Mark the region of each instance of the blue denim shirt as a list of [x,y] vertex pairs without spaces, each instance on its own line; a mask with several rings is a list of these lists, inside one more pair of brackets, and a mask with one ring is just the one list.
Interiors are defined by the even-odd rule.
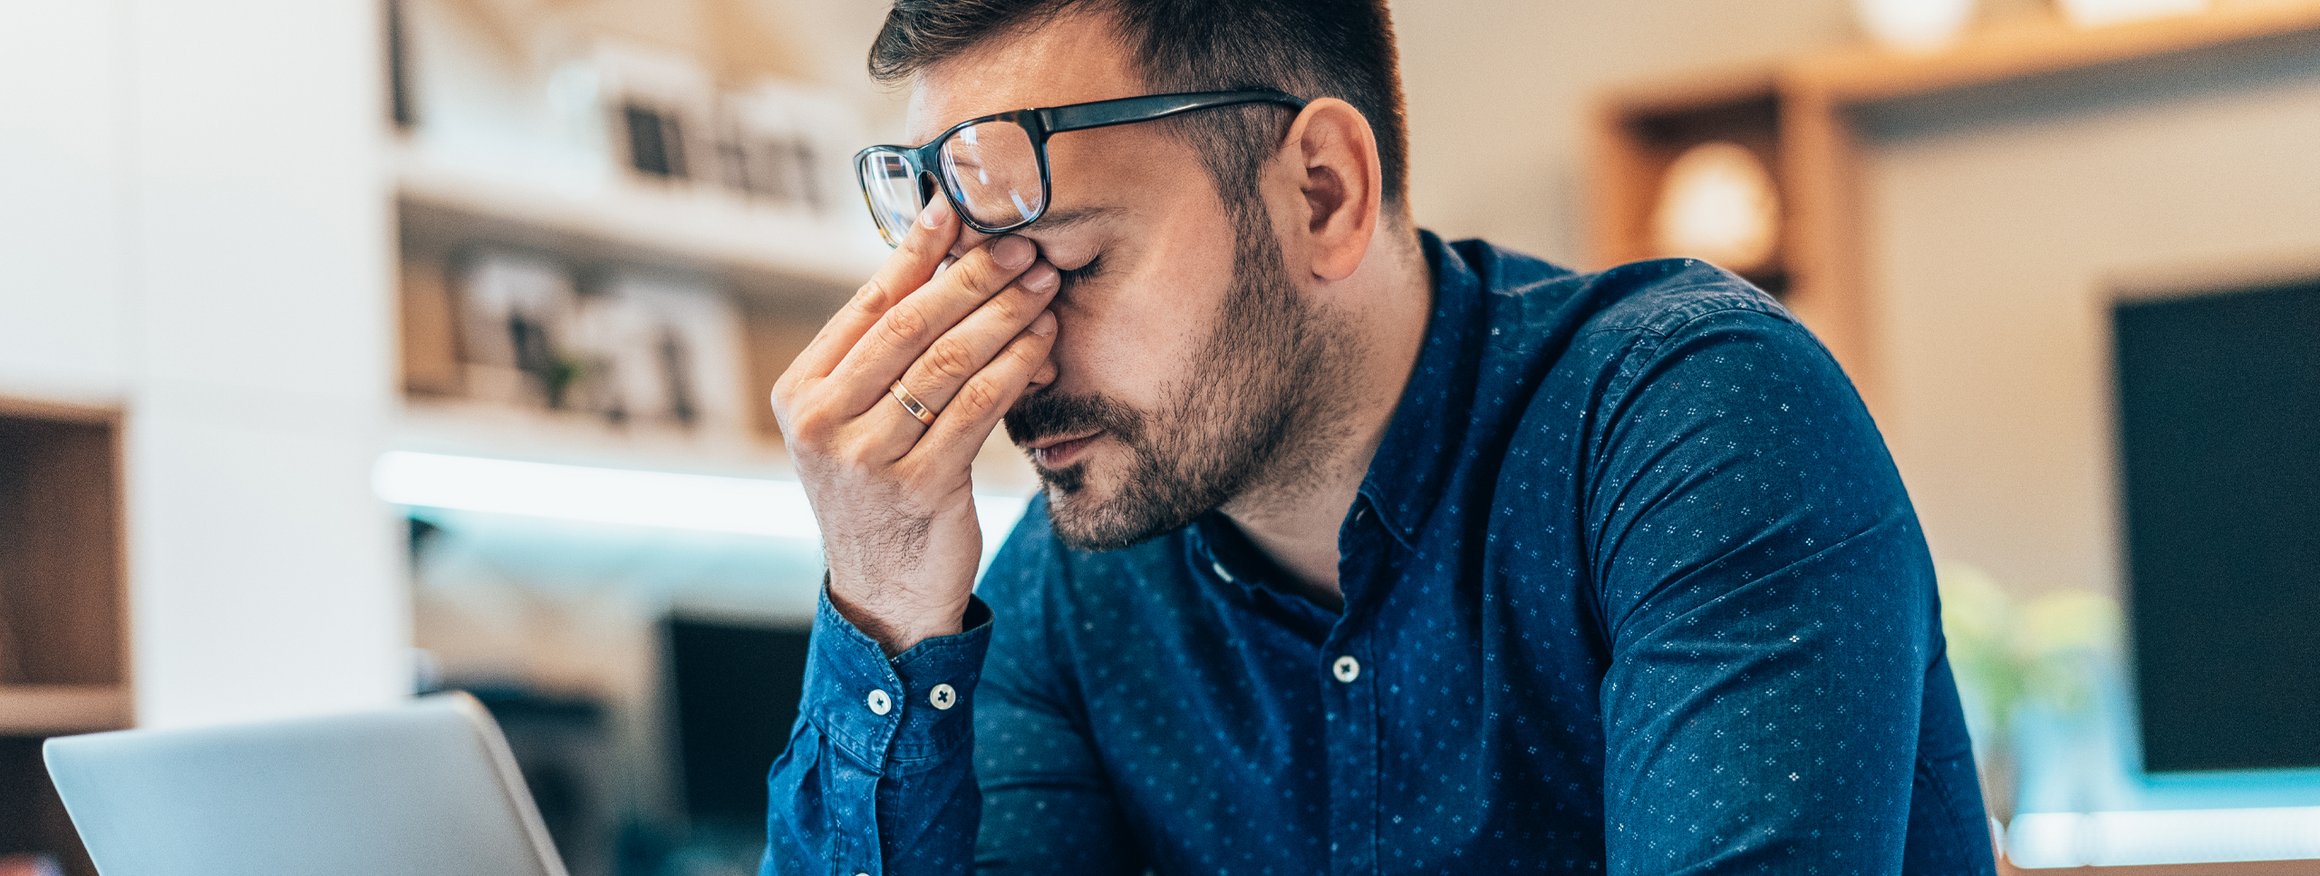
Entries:
[[1923,535],[1883,441],[1836,361],[1784,308],[1738,277],[1696,260],[1649,260],[1585,276],[1474,240],[1448,244],[1425,234],[1435,285],[1431,319],[1407,389],[1340,533],[1342,612],[1308,601],[1218,513],[1125,551],[1086,553],[1059,544],[1038,501],[988,568],[963,634],[927,641],[894,659],[822,602],[800,720],[772,775],[767,873],[1050,873],[1992,873],[1994,863],[1966,731],[1943,650],[1932,569]]

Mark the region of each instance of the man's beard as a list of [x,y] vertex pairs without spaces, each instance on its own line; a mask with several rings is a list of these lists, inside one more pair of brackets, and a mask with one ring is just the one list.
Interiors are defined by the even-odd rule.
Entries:
[[1116,495],[1105,501],[1088,492],[1085,460],[1057,470],[1037,469],[1050,497],[1049,519],[1060,540],[1082,550],[1117,550],[1176,529],[1255,486],[1290,486],[1317,471],[1338,432],[1348,384],[1338,375],[1349,367],[1348,333],[1302,300],[1286,271],[1279,242],[1258,204],[1250,203],[1233,208],[1238,271],[1216,323],[1192,362],[1190,376],[1165,388],[1159,410],[1147,412],[1098,396],[1040,393],[1026,398],[1003,419],[1010,438],[1020,445],[1039,438],[1101,431],[1128,451],[1129,461]]

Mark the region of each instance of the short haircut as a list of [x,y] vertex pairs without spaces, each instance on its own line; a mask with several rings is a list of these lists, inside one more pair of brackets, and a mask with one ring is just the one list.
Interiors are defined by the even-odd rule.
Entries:
[[[897,0],[869,53],[869,73],[880,82],[895,84],[993,38],[1026,31],[1069,13],[1107,14],[1127,42],[1146,85],[1160,92],[1273,88],[1311,100],[1331,96],[1347,101],[1368,119],[1378,146],[1383,202],[1396,208],[1405,203],[1407,136],[1394,35],[1385,0]],[[1283,107],[1262,104],[1199,112],[1171,120],[1201,156],[1228,202],[1253,196],[1260,167],[1279,143]]]

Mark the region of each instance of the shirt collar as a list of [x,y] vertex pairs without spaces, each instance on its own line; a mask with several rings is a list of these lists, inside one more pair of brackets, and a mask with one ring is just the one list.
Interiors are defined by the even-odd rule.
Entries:
[[[1451,485],[1461,456],[1455,428],[1472,420],[1472,400],[1455,389],[1474,386],[1486,310],[1482,303],[1485,281],[1465,254],[1428,231],[1420,230],[1420,244],[1431,270],[1432,300],[1425,334],[1401,399],[1359,488],[1356,511],[1363,502],[1373,509],[1380,523],[1405,549],[1414,546],[1417,533]],[[1197,567],[1250,592],[1263,590],[1276,571],[1218,511],[1211,511],[1186,528],[1188,557]]]
[[1359,495],[1371,505],[1381,524],[1408,548],[1445,493],[1460,461],[1455,438],[1459,425],[1470,421],[1471,399],[1455,390],[1474,386],[1481,321],[1487,315],[1482,304],[1483,280],[1460,252],[1429,231],[1420,230],[1420,240],[1432,277],[1432,305],[1422,344],[1399,403],[1359,489]]

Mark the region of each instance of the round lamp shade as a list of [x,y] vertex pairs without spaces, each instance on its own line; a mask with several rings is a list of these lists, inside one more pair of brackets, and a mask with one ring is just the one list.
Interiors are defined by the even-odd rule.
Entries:
[[1780,231],[1779,198],[1772,175],[1754,152],[1732,142],[1712,141],[1690,147],[1671,164],[1662,181],[1651,229],[1655,249],[1662,255],[1701,258],[1736,272],[1756,271],[1769,266],[1775,257]]

